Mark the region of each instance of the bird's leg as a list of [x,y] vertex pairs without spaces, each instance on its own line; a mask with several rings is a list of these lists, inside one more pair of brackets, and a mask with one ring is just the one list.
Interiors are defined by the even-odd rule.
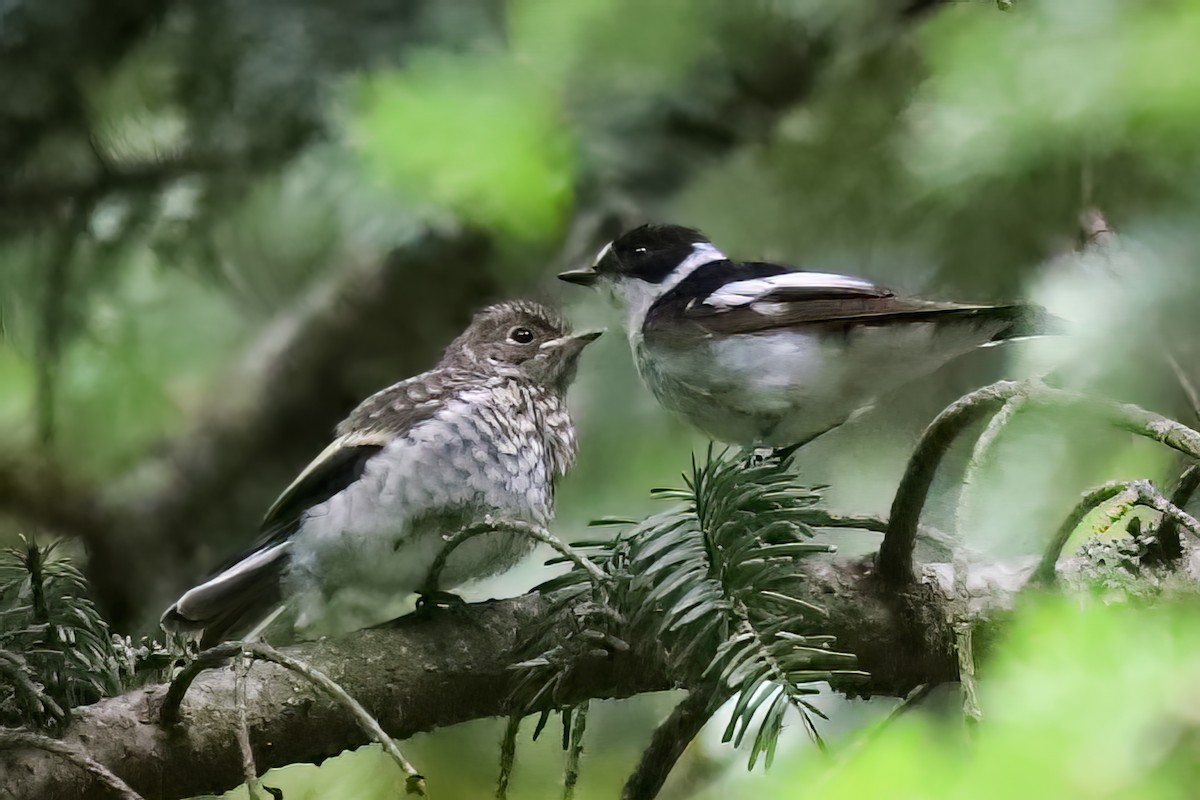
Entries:
[[861,409],[853,414],[848,418],[814,434],[796,443],[783,447],[775,448],[770,452],[770,456],[778,459],[783,462],[789,459],[801,448],[809,444],[815,440],[858,416],[870,407],[866,409]]

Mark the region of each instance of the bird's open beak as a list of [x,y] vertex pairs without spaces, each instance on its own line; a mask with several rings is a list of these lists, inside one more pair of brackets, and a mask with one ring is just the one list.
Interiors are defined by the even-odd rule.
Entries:
[[582,269],[572,270],[560,273],[557,278],[566,282],[583,286],[593,286],[597,282],[599,275],[593,268],[584,268]]

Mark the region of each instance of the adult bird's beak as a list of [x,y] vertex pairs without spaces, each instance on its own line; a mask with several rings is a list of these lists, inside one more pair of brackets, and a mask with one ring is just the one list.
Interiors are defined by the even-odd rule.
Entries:
[[593,286],[598,281],[599,274],[591,267],[563,272],[558,275],[559,279],[569,283],[584,286]]

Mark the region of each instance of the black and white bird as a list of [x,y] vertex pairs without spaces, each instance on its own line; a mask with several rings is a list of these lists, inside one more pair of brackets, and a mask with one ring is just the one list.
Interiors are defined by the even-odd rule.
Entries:
[[1038,307],[1023,305],[989,306],[927,301],[904,297],[860,277],[802,270],[780,264],[731,260],[697,230],[675,225],[646,225],[630,230],[603,248],[592,266],[558,275],[569,283],[607,287],[625,308],[627,331],[640,375],[661,404],[716,440],[751,447],[795,447],[840,425],[881,395],[929,372],[977,347],[1026,336],[1055,332],[1059,322]]
[[[364,400],[336,430],[336,439],[298,476],[267,512],[257,544],[220,568],[209,579],[183,594],[163,615],[164,628],[202,632],[202,647],[245,633],[286,605],[294,615],[295,631],[340,632],[376,622],[379,607],[420,590],[448,534],[485,519],[513,519],[544,526],[553,516],[554,483],[572,467],[576,454],[575,431],[564,400],[581,352],[600,332],[572,334],[562,317],[540,304],[517,301],[493,306],[478,313],[468,328],[448,347],[436,368],[387,388]],[[508,569],[533,548],[531,540],[518,534],[498,531],[469,540],[451,554],[441,574],[441,590]]]

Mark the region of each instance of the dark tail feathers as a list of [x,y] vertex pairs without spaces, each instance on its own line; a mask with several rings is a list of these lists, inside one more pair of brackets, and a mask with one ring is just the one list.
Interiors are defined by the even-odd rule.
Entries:
[[288,544],[280,544],[253,553],[185,593],[162,616],[160,622],[164,629],[171,631],[204,631],[199,642],[203,649],[246,633],[269,615],[282,600],[281,581],[283,570],[287,563]]
[[1044,308],[1034,305],[1010,305],[987,308],[984,313],[993,318],[1007,320],[1010,324],[994,335],[990,341],[994,343],[1016,339],[1054,335],[1062,335],[1069,332],[1069,326],[1066,321],[1047,312]]

